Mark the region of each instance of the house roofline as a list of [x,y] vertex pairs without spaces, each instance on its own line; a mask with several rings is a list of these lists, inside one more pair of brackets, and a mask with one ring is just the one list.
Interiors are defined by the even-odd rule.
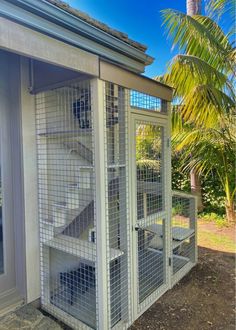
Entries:
[[93,18],[86,13],[72,7],[67,3],[63,1],[59,0],[40,0],[48,2],[69,13],[95,27],[111,35],[140,50],[144,53],[147,49],[147,46],[129,38],[129,36],[125,33],[112,28],[106,24]]
[[[69,12],[62,9],[46,0],[0,0],[0,15],[1,15],[44,33],[68,43],[68,37],[64,36],[63,29],[60,36],[55,31],[55,27],[62,27],[67,33],[71,32],[71,38],[69,43],[89,51],[120,64],[137,73],[143,73],[145,66],[153,62],[154,58],[148,55],[143,51],[114,36],[109,33],[104,31]],[[83,41],[86,37],[87,42],[86,45]],[[81,39],[79,43],[78,42],[79,37]],[[123,62],[125,57],[127,60]],[[72,35],[77,36],[77,39]]]

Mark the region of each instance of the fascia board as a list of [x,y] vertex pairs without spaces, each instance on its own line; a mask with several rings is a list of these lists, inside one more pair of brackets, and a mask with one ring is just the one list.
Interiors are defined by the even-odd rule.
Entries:
[[[34,13],[41,17],[46,18],[49,22],[53,22],[61,26],[63,26],[67,29],[76,32],[76,34],[84,35],[88,39],[95,40],[100,45],[102,44],[109,48],[112,48],[116,50],[116,52],[122,53],[136,61],[141,62],[144,66],[153,63],[153,58],[141,51],[119,39],[91,25],[79,18],[78,18],[71,14],[66,12],[59,8],[54,6],[50,3],[45,1],[25,0],[9,0],[7,1],[1,0],[0,3],[5,3],[14,5],[20,9],[26,9],[29,13]],[[21,19],[21,15],[18,15],[18,19]],[[8,9],[8,14],[12,13]],[[29,24],[34,23],[29,20]]]

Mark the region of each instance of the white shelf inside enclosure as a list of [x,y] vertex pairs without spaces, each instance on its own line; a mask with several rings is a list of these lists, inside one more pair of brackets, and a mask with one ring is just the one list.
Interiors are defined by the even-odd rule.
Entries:
[[90,133],[91,135],[92,130],[89,128],[86,129],[70,130],[61,131],[63,130],[53,131],[48,131],[40,132],[39,131],[38,136],[44,137],[57,138],[61,138],[62,136],[75,137],[78,135],[79,135],[86,133]]
[[[176,227],[172,227],[172,236],[173,240],[177,241],[181,241],[180,242],[189,238],[194,234],[194,229],[175,226]],[[159,224],[153,224],[148,227],[147,228],[147,229],[157,235],[162,236],[163,236],[163,226]]]
[[[148,250],[157,251],[162,251],[163,249],[163,238],[161,237],[160,236],[158,240],[156,240],[155,237],[149,242]],[[179,247],[185,242],[183,241],[177,241],[173,240],[172,243],[172,250],[174,250]],[[193,237],[195,235],[191,235],[189,238]]]
[[77,168],[86,169],[92,169],[90,170],[94,169],[94,166],[86,165],[77,165]]
[[177,240],[173,240],[172,243],[172,249],[174,250],[178,247],[179,247],[188,239],[192,238],[194,235],[193,233],[192,235],[190,235],[187,239],[179,241]]
[[157,182],[139,181],[137,181],[137,192],[140,193],[146,193],[150,194],[161,195],[163,193],[161,184]]
[[[65,210],[72,211],[77,215],[86,208],[86,206],[94,200],[93,198],[88,195],[85,194],[84,196],[85,196],[83,201],[80,201],[80,203],[77,207],[77,204],[74,208],[72,203],[72,205],[66,202],[56,202],[51,205],[56,208]],[[86,199],[87,197],[87,201]]]
[[[70,254],[75,256],[89,260],[93,262],[97,261],[96,260],[96,244],[92,242],[87,241],[78,239],[70,236],[63,235],[61,234],[43,243],[45,244],[45,245]],[[110,248],[110,261],[117,259],[119,257],[125,253],[121,250]]]
[[[156,212],[152,214],[146,216],[148,217],[140,219],[138,221],[138,225],[141,227],[146,227],[144,228],[151,226],[155,220],[161,219],[165,219],[167,215],[166,211],[159,211],[161,212]],[[161,224],[160,226],[162,226]]]
[[172,236],[174,240],[178,241],[182,241],[187,239],[191,237],[194,233],[194,229],[190,228],[178,227],[177,226],[172,228]]
[[125,164],[112,164],[108,165],[109,170],[110,169],[115,168],[122,168],[126,166]]
[[[148,244],[148,249],[151,250],[158,251],[158,250],[162,251],[163,249],[163,226],[159,224],[153,224],[143,229],[144,229],[153,234],[153,236]],[[173,227],[172,230],[172,249],[174,250],[180,246],[188,239],[192,238],[195,234],[193,229],[186,228],[180,227]]]
[[[173,255],[173,258],[176,260],[180,260],[184,262],[189,262],[189,258],[182,256],[177,255]],[[163,255],[163,251],[161,250],[155,249],[150,247],[149,246],[148,251],[152,252],[156,252],[155,253],[161,256]]]

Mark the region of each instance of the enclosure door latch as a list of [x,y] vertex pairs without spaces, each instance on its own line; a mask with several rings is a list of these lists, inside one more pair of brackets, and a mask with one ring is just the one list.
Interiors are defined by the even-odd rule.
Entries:
[[142,228],[138,225],[135,225],[134,228],[135,231],[138,231]]

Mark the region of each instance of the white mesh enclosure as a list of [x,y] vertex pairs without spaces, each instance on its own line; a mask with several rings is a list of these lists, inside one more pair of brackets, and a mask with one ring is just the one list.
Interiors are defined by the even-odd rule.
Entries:
[[110,328],[118,324],[122,329],[128,323],[130,315],[129,296],[130,296],[128,278],[128,271],[129,267],[128,262],[129,241],[128,236],[128,199],[127,188],[128,184],[127,169],[127,147],[128,143],[127,134],[127,103],[125,89],[114,84],[105,82],[105,121],[104,125],[105,129],[106,179],[106,208],[107,218],[108,256],[111,248],[120,251],[120,256],[114,260],[109,262],[108,270],[109,272],[108,296],[110,319]]
[[[113,83],[95,79],[67,83],[62,87],[42,92],[36,95],[36,112],[39,209],[41,260],[41,287],[43,308],[57,317],[74,329],[125,329],[161,295],[171,286],[171,278],[176,281],[185,274],[196,261],[196,244],[195,199],[185,194],[174,193],[173,198],[170,193],[170,167],[168,163],[169,134],[167,101],[139,92],[126,89]],[[172,220],[170,215],[172,206]]]
[[163,215],[166,216],[165,208],[164,165],[164,152],[165,131],[164,127],[159,125],[155,122],[146,120],[144,121],[137,120],[135,126],[136,141],[135,145],[136,149],[136,189],[137,193],[136,200],[137,227],[138,231],[137,243],[138,259],[138,297],[139,309],[141,312],[143,308],[150,303],[151,296],[166,282],[165,233],[166,224]]
[[172,217],[171,221],[172,239],[172,256],[173,266],[172,270],[174,275],[178,273],[178,272],[184,274],[184,267],[196,263],[196,201],[194,197],[190,195],[179,192],[174,192],[172,196]]
[[36,94],[36,115],[38,163],[39,213],[40,223],[41,263],[42,303],[44,307],[67,323],[77,328],[82,325],[76,320],[81,321],[94,329],[96,325],[96,246],[95,195],[94,152],[93,122],[91,112],[91,89],[89,81],[70,83],[64,87]]

